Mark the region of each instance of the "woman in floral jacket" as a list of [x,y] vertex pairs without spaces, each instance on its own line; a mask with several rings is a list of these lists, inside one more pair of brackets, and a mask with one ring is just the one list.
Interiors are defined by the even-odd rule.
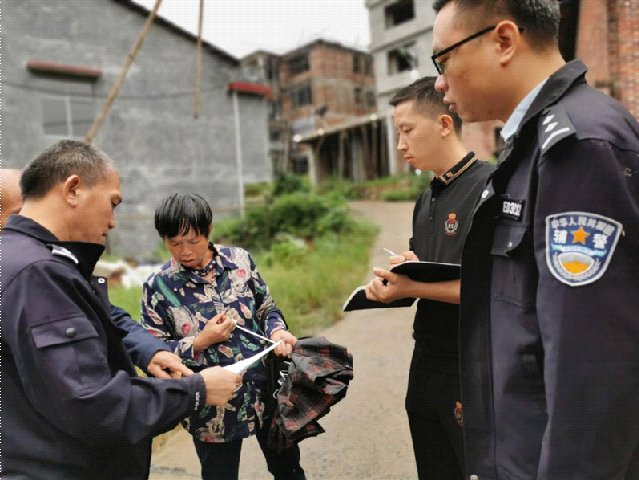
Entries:
[[[175,353],[194,371],[213,365],[226,366],[259,353],[267,347],[266,342],[235,327],[237,325],[275,341],[284,340],[274,351],[279,355],[289,355],[297,339],[287,331],[287,326],[248,252],[240,248],[215,246],[207,241],[212,229],[212,212],[207,202],[196,194],[174,194],[162,201],[155,213],[155,226],[172,256],[159,272],[150,276],[144,285],[142,305],[142,323],[147,330],[166,342]],[[300,455],[298,445],[279,454],[267,448],[268,426],[261,427],[266,383],[264,364],[259,360],[245,372],[243,383],[226,406],[208,408],[184,422],[193,439],[201,463],[203,479],[238,479],[241,441],[255,433],[266,460],[269,470],[276,479],[305,479],[304,472],[299,463]]]

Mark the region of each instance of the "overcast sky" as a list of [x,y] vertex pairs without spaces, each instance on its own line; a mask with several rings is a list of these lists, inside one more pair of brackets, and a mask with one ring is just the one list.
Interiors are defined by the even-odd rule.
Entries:
[[[365,0],[204,0],[204,15],[203,36],[206,40],[237,57],[242,57],[255,50],[262,49],[278,53],[284,53],[305,43],[320,37],[364,50],[368,49],[369,37],[368,12],[365,6]],[[160,14],[174,23],[197,34],[199,0],[163,0],[160,10]],[[156,0],[134,0],[150,9],[154,6]]]

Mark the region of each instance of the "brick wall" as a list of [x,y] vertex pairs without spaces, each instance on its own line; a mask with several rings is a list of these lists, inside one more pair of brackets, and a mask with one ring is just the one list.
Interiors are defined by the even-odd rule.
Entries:
[[468,123],[463,125],[462,132],[462,142],[468,151],[474,151],[477,157],[483,160],[487,160],[494,156],[496,146],[495,141],[495,129],[501,126],[503,122],[497,121],[486,121],[482,122]]
[[617,34],[617,39],[611,39],[611,44],[617,52],[615,63],[614,91],[615,95],[634,116],[639,118],[639,0],[618,0],[610,2],[609,18],[614,18],[616,29],[611,29],[612,34]]
[[580,4],[580,13],[577,46],[577,56],[590,68],[587,77],[590,84],[613,96],[624,104],[635,117],[639,116],[639,0],[582,0]]
[[[297,51],[308,51],[309,59],[309,70],[296,75],[291,75],[287,59],[296,52],[289,53],[281,62],[280,71],[281,87],[285,93],[282,97],[282,110],[285,117],[291,120],[312,116],[314,111],[319,107],[326,105],[328,109],[324,117],[325,124],[335,124],[352,117],[376,112],[376,105],[369,106],[366,99],[367,92],[375,92],[375,82],[374,71],[371,67],[369,75],[365,74],[365,59],[370,57],[362,52],[358,52],[336,45],[319,41]],[[290,92],[298,86],[311,82],[312,88],[312,104],[299,107],[294,106],[292,102]],[[360,73],[355,73],[353,68],[354,54],[360,58]],[[355,97],[355,88],[360,88],[362,93],[361,102],[357,103]]]
[[576,55],[590,68],[586,78],[590,84],[599,88],[607,86],[610,80],[610,69],[608,41],[608,8],[605,0],[581,0],[579,24],[577,36]]

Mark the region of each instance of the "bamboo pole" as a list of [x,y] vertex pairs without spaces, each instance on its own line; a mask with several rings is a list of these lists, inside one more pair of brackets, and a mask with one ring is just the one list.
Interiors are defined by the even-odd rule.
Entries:
[[100,112],[86,136],[85,141],[90,144],[102,125],[109,111],[111,106],[118,94],[120,86],[123,82],[127,72],[136,56],[144,41],[153,22],[163,0],[156,0],[155,5],[148,18],[140,35],[126,59],[125,63]]
[[199,17],[199,21],[196,51],[196,68],[195,81],[194,104],[194,118],[198,119],[200,112],[201,78],[202,74],[201,56],[202,46],[203,12],[204,4],[204,0],[200,0]]

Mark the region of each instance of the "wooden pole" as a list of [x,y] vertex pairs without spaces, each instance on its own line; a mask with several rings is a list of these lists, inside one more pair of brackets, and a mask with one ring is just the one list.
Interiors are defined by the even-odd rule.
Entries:
[[127,72],[136,56],[144,41],[152,24],[162,2],[162,0],[156,0],[155,5],[148,18],[140,35],[126,59],[125,63],[100,112],[86,136],[85,141],[90,144],[99,130],[107,115],[113,102],[117,96],[119,89],[125,78]]
[[201,62],[202,40],[203,16],[204,0],[200,0],[198,34],[196,48],[196,65],[195,84],[194,107],[194,118],[197,119],[200,113],[200,103],[201,85],[202,67]]

